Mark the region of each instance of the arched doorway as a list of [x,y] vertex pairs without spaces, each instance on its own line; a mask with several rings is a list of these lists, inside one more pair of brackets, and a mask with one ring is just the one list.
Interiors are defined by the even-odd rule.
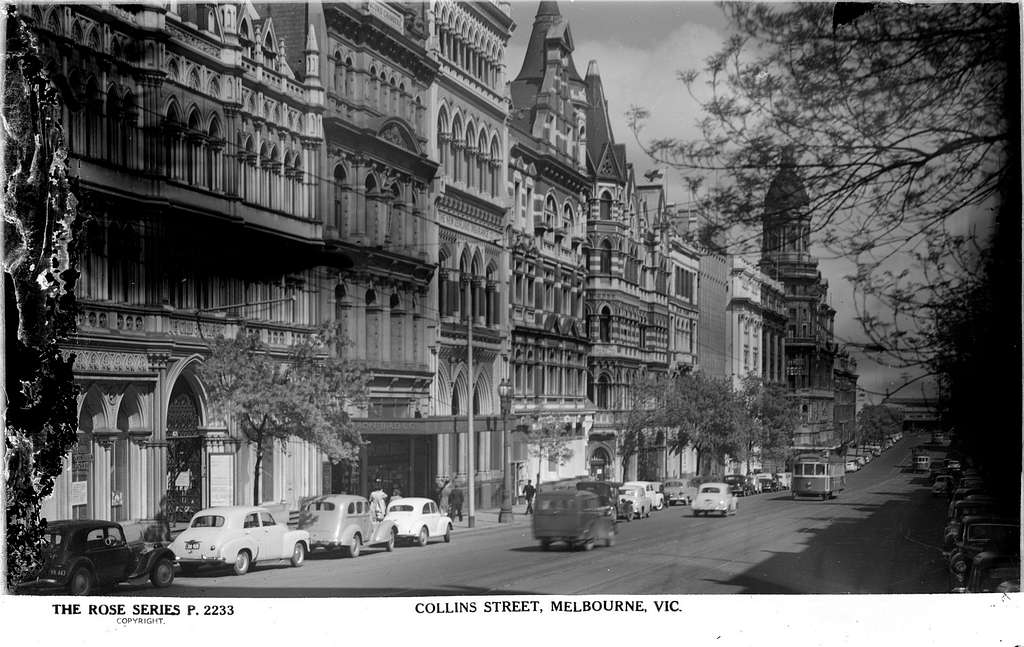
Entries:
[[203,438],[199,430],[200,422],[199,410],[194,396],[184,383],[179,381],[172,393],[167,412],[167,510],[172,524],[179,521],[188,522],[192,515],[202,507],[202,456]]
[[606,480],[609,476],[609,469],[611,461],[608,451],[603,447],[597,447],[591,454],[589,465],[589,472],[592,478],[599,480]]

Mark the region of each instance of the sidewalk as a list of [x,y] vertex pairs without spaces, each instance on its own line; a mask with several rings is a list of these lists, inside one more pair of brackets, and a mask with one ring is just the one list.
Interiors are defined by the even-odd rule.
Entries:
[[477,509],[473,512],[475,524],[473,528],[469,528],[468,521],[468,506],[463,506],[463,518],[460,522],[457,517],[453,517],[453,532],[461,534],[512,527],[530,527],[532,516],[525,513],[526,508],[525,504],[513,506],[513,521],[506,523],[499,523],[499,508]]

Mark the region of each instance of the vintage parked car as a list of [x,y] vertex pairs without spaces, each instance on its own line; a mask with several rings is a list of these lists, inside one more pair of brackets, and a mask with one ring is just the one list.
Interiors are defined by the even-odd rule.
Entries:
[[1020,554],[1009,554],[992,551],[986,551],[977,555],[974,559],[969,570],[970,574],[963,586],[954,588],[952,592],[957,593],[999,593],[1020,592]]
[[933,496],[944,496],[952,493],[952,492],[955,487],[955,481],[951,475],[939,475],[932,484],[931,491]]
[[773,475],[765,473],[760,473],[756,475],[756,479],[758,486],[759,492],[770,493],[778,491],[778,484]]
[[963,586],[970,576],[970,569],[975,557],[982,552],[989,551],[1019,555],[1020,532],[1019,519],[998,519],[968,516],[963,519],[961,534],[949,559],[949,570],[954,586]]
[[779,485],[779,490],[787,490],[791,488],[792,480],[792,472],[779,472],[774,475]]
[[664,494],[669,506],[679,504],[688,506],[691,501],[691,496],[688,494],[689,488],[687,481],[673,479],[664,482]]
[[955,503],[953,515],[945,525],[943,533],[943,550],[946,554],[952,550],[962,531],[962,521],[965,517],[974,516],[1001,516],[1002,505],[991,497],[982,497],[972,496]]
[[168,587],[174,581],[174,554],[162,544],[139,541],[127,542],[123,528],[118,523],[100,520],[62,520],[48,523],[43,538],[42,563],[34,578],[19,585],[16,592],[66,591],[69,595],[87,595],[100,587],[111,587],[119,583],[148,578],[156,588]]
[[394,549],[397,533],[394,522],[389,520],[375,521],[370,511],[370,504],[364,497],[353,495],[327,495],[308,502],[300,512],[299,528],[309,532],[311,549],[335,550],[341,548],[348,557],[358,557],[363,547],[380,546],[389,552]]
[[723,477],[722,481],[730,486],[732,493],[736,496],[745,496],[753,493],[753,489],[747,478],[743,475],[737,474],[731,474]]
[[295,567],[302,566],[309,549],[309,533],[305,530],[289,529],[286,523],[275,520],[269,510],[256,506],[222,506],[200,510],[192,516],[189,526],[176,537],[170,546],[184,575],[194,574],[202,566],[230,566],[236,575],[244,575],[256,563],[288,562]]
[[623,486],[638,486],[643,487],[650,502],[650,508],[653,510],[661,510],[664,506],[664,494],[661,482],[643,481],[631,481],[623,484]]
[[738,510],[738,503],[737,496],[732,493],[729,484],[722,482],[711,482],[702,484],[699,488],[697,495],[692,504],[693,517],[702,514],[706,516],[714,512],[724,517],[728,514],[736,514]]
[[970,496],[991,498],[988,492],[982,488],[978,487],[958,487],[952,493],[949,504],[947,508],[947,519],[951,518],[955,509],[955,504],[960,501],[965,499]]
[[606,514],[606,508],[597,494],[587,491],[555,490],[539,493],[536,498],[532,523],[534,538],[539,540],[542,550],[548,550],[553,542],[564,542],[572,549],[591,550],[597,541],[604,541],[606,546],[614,546],[616,530],[614,520]]
[[853,459],[847,459],[845,465],[845,470],[848,472],[855,472],[859,470],[861,466],[857,460]]
[[384,521],[389,521],[394,524],[397,538],[411,540],[420,546],[425,546],[431,538],[442,538],[445,543],[451,542],[452,520],[448,515],[441,513],[435,501],[427,498],[407,497],[390,502]]
[[619,514],[631,520],[632,516],[639,518],[649,517],[651,512],[652,502],[648,494],[645,486],[638,484],[623,484],[619,489]]

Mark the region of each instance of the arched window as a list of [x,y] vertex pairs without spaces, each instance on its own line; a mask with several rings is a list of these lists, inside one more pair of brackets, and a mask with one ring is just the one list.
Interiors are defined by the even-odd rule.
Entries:
[[599,318],[599,338],[601,342],[607,343],[611,341],[611,313],[609,308],[606,305],[601,311]]
[[472,188],[474,180],[474,173],[475,143],[476,139],[472,124],[468,124],[466,130],[466,134],[464,146],[465,174],[465,183],[468,188]]
[[460,119],[456,116],[453,121],[451,136],[451,170],[452,168],[451,179],[458,182],[461,178],[460,168],[462,163],[462,156],[461,149],[464,143],[462,140],[462,127]]
[[333,187],[334,209],[333,214],[334,222],[334,226],[340,233],[343,229],[345,211],[344,206],[344,188],[346,176],[342,165],[338,164],[335,168],[333,173],[334,183]]
[[605,274],[610,274],[612,270],[612,248],[611,244],[607,239],[601,243],[600,258],[600,265],[599,272]]
[[439,114],[437,125],[436,142],[440,164],[442,171],[446,177],[450,175],[448,143],[449,134],[448,129],[448,119],[447,114],[443,108]]
[[555,225],[555,219],[557,215],[557,206],[553,197],[549,195],[546,199],[544,213],[545,222],[549,228],[553,228]]
[[610,391],[610,380],[606,374],[602,374],[598,380],[596,391],[596,406],[600,409],[609,409]]
[[119,158],[120,147],[118,143],[119,139],[121,113],[120,106],[120,102],[115,87],[111,86],[107,92],[105,108],[106,124],[106,147],[104,152],[107,160],[115,164],[122,162]]
[[208,130],[208,144],[206,150],[206,170],[205,185],[212,190],[219,189],[222,138],[219,121],[215,115],[211,120],[210,126]]
[[600,220],[610,220],[612,216],[612,201],[611,196],[608,191],[603,191],[600,197]]

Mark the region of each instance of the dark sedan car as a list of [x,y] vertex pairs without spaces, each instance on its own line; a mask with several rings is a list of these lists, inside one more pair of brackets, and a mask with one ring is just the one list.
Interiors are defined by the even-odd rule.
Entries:
[[753,487],[745,475],[731,474],[723,477],[721,482],[728,484],[732,494],[739,497],[748,495],[753,493]]
[[53,590],[66,592],[72,595],[87,595],[98,587],[109,587],[125,581],[148,578],[157,588],[169,586],[174,580],[174,554],[160,543],[128,542],[122,527],[114,522],[99,520],[68,520],[51,522],[47,525],[43,549],[43,563],[35,578],[18,586],[18,592],[29,592]]

